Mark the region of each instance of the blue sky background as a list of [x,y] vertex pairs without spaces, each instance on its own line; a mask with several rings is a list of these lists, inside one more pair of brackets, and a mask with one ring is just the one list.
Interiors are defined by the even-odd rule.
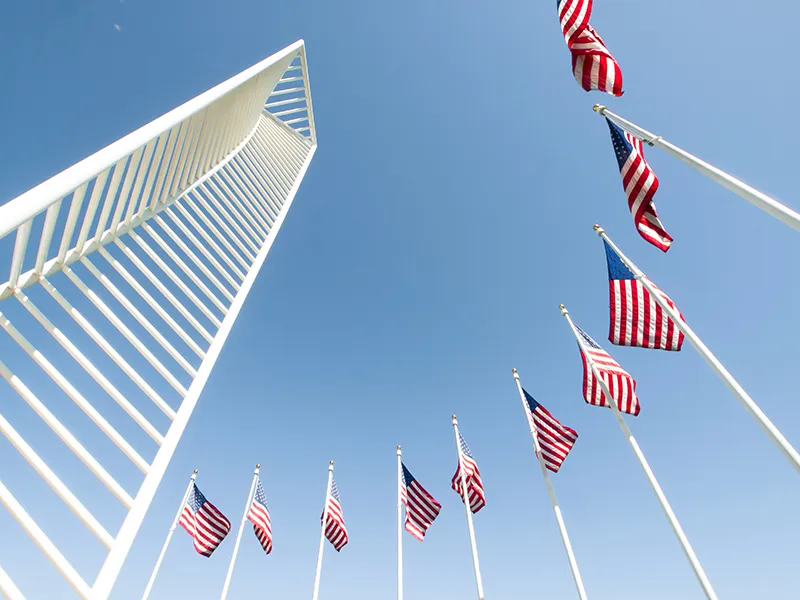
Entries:
[[[323,600],[388,600],[395,595],[395,445],[403,443],[407,466],[445,506],[423,545],[406,536],[406,598],[424,600],[475,597],[462,504],[448,483],[457,462],[449,414],[456,412],[484,476],[488,506],[474,519],[488,599],[576,597],[511,375],[517,367],[526,388],[558,418],[579,431],[580,440],[554,481],[590,598],[670,600],[703,596],[612,414],[583,403],[579,352],[557,305],[564,301],[577,323],[602,342],[609,324],[604,249],[590,227],[599,221],[626,253],[677,302],[687,319],[789,439],[800,445],[800,413],[796,390],[797,269],[800,235],[655,148],[646,152],[662,184],[656,205],[676,244],[667,256],[643,242],[633,228],[605,124],[590,109],[598,101],[796,208],[797,82],[787,67],[799,9],[795,3],[669,2],[597,1],[592,21],[622,66],[627,94],[621,99],[583,92],[573,80],[553,1],[288,3],[127,0],[39,0],[0,7],[0,196],[4,201],[301,37],[307,43],[319,147],[287,221],[236,323],[111,597],[139,599],[192,468],[200,468],[199,488],[236,523],[240,519],[254,463],[260,462],[274,522],[275,552],[266,558],[250,530],[245,532],[230,597],[303,598],[311,593],[328,459],[334,459],[351,541],[339,556],[326,547],[321,590]],[[638,380],[642,413],[629,421],[721,599],[789,598],[797,596],[798,476],[688,343],[679,355],[616,347],[605,346]],[[232,535],[209,561],[195,554],[185,533],[177,531],[152,598],[214,598],[220,591],[233,543]],[[0,511],[0,563],[31,598],[72,597],[6,512]],[[0,477],[16,493],[42,489],[25,505],[36,515],[59,502],[2,439]],[[4,383],[1,411],[23,431],[30,412]],[[71,556],[93,557],[98,545],[91,538],[54,535]],[[64,448],[50,441],[41,448],[57,460]],[[40,377],[32,362],[20,377]],[[87,559],[86,578],[98,564]]]

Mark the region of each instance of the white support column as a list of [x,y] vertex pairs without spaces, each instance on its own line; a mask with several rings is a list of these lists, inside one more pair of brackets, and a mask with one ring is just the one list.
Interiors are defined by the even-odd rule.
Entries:
[[563,303],[560,307],[562,314],[566,319],[585,359],[606,398],[606,402],[614,415],[624,435],[628,441],[647,478],[680,544],[705,595],[708,600],[717,600],[717,597],[692,547],[653,472],[642,451],[623,417],[611,392],[606,382],[600,374],[575,327]]

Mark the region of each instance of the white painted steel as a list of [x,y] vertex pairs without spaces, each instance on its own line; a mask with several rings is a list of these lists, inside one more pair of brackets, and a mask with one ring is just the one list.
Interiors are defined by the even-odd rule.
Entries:
[[254,470],[253,477],[238,530],[237,535],[229,565],[221,594],[221,600],[225,600],[227,596],[242,536],[244,528],[253,498],[259,475],[260,469],[259,463]]
[[403,600],[403,541],[402,537],[404,528],[402,514],[403,507],[402,492],[403,481],[402,466],[402,450],[400,445],[397,448],[397,541],[397,600]]
[[328,475],[323,515],[321,522],[321,530],[319,547],[315,575],[313,591],[312,596],[312,600],[318,600],[321,575],[322,562],[324,553],[325,537],[326,526],[324,516],[328,508],[334,467],[334,462],[330,461],[328,469]]
[[162,562],[165,555],[173,534],[178,524],[189,495],[196,480],[198,471],[196,469],[192,475],[180,502],[179,506],[159,555],[150,578],[143,594],[142,600],[147,600],[150,594]]
[[588,600],[577,562],[566,527],[562,512],[559,504],[542,454],[537,431],[530,417],[525,397],[517,371],[513,368],[513,375],[532,438],[536,457],[539,464],[551,504],[555,514],[557,523],[573,577],[580,600]]
[[797,471],[800,471],[800,455],[737,381],[733,377],[673,307],[668,304],[657,290],[654,285],[645,275],[613,242],[602,227],[595,226],[596,232],[612,249],[622,261],[632,272],[637,280],[641,282],[652,298],[672,320],[678,329],[682,332],[712,369],[722,380],[729,389]]
[[470,543],[474,574],[476,583],[477,595],[478,600],[484,600],[484,594],[475,534],[467,484],[466,471],[463,467],[462,453],[460,446],[458,423],[456,415],[453,415],[452,420],[455,436],[455,440],[461,477],[462,498],[466,513]]
[[610,111],[605,106],[595,105],[594,110],[652,146],[657,146],[694,168],[712,180],[733,192],[747,201],[793,228],[800,231],[800,214],[747,184],[669,142]]
[[707,600],[718,600],[709,580],[675,514],[641,449],[626,422],[613,397],[606,382],[600,374],[575,327],[567,310],[561,304],[561,312],[566,319],[572,332],[587,363],[607,400],[607,404],[614,415],[625,437],[629,443],[653,490],[663,510],[702,589]]
[[[31,373],[13,362],[16,373],[0,361],[0,375],[45,424],[44,434],[57,436],[121,504],[126,513],[120,524],[104,523],[77,499],[85,492],[68,481],[75,475],[69,470],[55,474],[42,450],[51,447],[11,424],[13,414],[0,415],[0,432],[53,490],[55,502],[63,502],[77,515],[76,524],[91,531],[107,552],[100,572],[84,579],[22,506],[28,490],[18,490],[19,499],[0,483],[0,501],[81,598],[103,600],[108,597],[217,358],[282,225],[317,147],[304,47],[301,40],[137,130],[0,207],[0,238],[15,231],[14,249],[8,264],[9,281],[0,284],[0,301],[14,297],[31,317],[14,323],[0,312],[0,329],[14,341],[11,347],[66,395],[67,402],[80,410],[73,435],[39,398],[35,376],[30,388],[23,382]],[[90,451],[97,438],[111,441],[144,477],[130,495]],[[109,409],[121,409],[147,437],[127,438],[133,427],[112,427]],[[6,573],[0,569],[0,592],[15,600],[23,595]],[[44,357],[65,352],[72,371]],[[288,102],[282,115],[272,115],[275,95]],[[56,406],[60,399],[41,395]],[[92,284],[85,271],[101,285]]]

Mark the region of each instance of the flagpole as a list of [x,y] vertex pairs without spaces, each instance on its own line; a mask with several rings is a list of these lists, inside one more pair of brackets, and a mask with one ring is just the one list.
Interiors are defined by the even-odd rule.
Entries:
[[534,448],[542,473],[548,493],[556,518],[559,529],[580,600],[588,600],[582,579],[568,534],[561,510],[559,505],[542,455],[537,433],[529,416],[525,398],[520,379],[516,369],[512,369],[513,375],[520,397],[533,441]]
[[588,365],[606,397],[606,403],[612,411],[631,447],[660,503],[663,510],[702,588],[707,600],[718,600],[716,595],[692,547],[655,476],[641,449],[621,413],[605,380],[603,379],[577,331],[563,303],[560,307],[562,314],[566,319],[575,337]]
[[652,298],[672,320],[676,326],[692,344],[699,353],[766,433],[771,440],[791,463],[796,470],[800,471],[800,455],[715,356],[681,317],[677,310],[668,304],[657,290],[654,285],[635,264],[626,257],[608,236],[602,227],[595,224],[594,228],[597,233],[612,249],[633,274],[636,279],[641,282]]
[[476,581],[478,600],[484,600],[484,594],[474,529],[472,515],[467,486],[466,472],[463,465],[462,456],[460,445],[458,423],[456,415],[452,415],[452,422],[454,430],[459,463],[459,471],[461,475],[461,481],[462,497],[465,506],[471,547],[474,571]]
[[225,600],[227,596],[233,572],[244,527],[253,497],[256,484],[257,483],[261,464],[257,464],[253,474],[253,479],[250,490],[248,495],[233,551],[223,588],[221,596],[221,600]]
[[330,461],[328,471],[328,478],[323,516],[321,520],[321,529],[320,542],[315,577],[312,600],[317,600],[318,598],[322,563],[324,550],[325,532],[326,527],[324,517],[328,509],[329,500],[334,467],[334,461]]
[[190,492],[197,476],[198,471],[196,468],[192,474],[182,500],[168,533],[156,563],[150,579],[144,592],[142,600],[146,600],[149,596],[172,536],[176,528]]
[[398,576],[397,589],[397,596],[398,600],[403,600],[403,551],[402,536],[403,532],[402,513],[402,453],[401,446],[397,445],[397,450],[397,482],[398,486],[397,497],[397,572]]
[[652,146],[658,146],[696,169],[712,180],[732,191],[752,204],[788,225],[796,230],[800,231],[800,214],[732,176],[687,152],[665,140],[610,111],[604,105],[596,104],[594,110],[630,132]]

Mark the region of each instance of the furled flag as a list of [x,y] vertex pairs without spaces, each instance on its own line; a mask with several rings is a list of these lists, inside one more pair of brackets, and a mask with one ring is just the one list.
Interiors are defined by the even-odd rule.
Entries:
[[[604,241],[608,267],[610,300],[610,323],[609,340],[615,345],[640,347],[673,351],[680,351],[684,337],[671,318],[664,312],[644,286],[625,265],[613,249]],[[667,295],[650,282],[667,304],[680,313],[675,305]]]
[[260,478],[258,478],[255,494],[247,516],[253,525],[254,532],[266,554],[270,554],[273,546],[273,541],[271,527],[271,519],[265,495]]
[[642,140],[623,130],[610,120],[606,119],[610,132],[613,146],[622,177],[623,185],[631,212],[638,232],[648,242],[665,252],[670,248],[673,239],[665,230],[657,214],[653,198],[659,186],[658,179],[643,156]]
[[473,513],[480,511],[485,505],[485,493],[481,478],[479,469],[464,438],[459,431],[459,464],[451,482],[452,489],[458,493],[464,502],[464,493],[462,490],[462,467],[465,475],[470,508]]
[[525,397],[528,409],[528,416],[535,429],[542,458],[546,467],[553,472],[557,472],[578,438],[577,432],[569,427],[565,427],[557,420],[523,388],[523,393]]
[[194,540],[194,546],[197,552],[209,558],[230,531],[231,523],[216,507],[207,500],[194,483],[193,483],[180,517],[179,523]]
[[[609,389],[620,411],[636,416],[640,411],[640,405],[635,392],[636,386],[635,380],[607,353],[587,334],[583,330],[576,326],[578,332],[588,353],[590,359]],[[599,406],[607,406],[606,398],[594,374],[587,361],[587,356],[581,348],[581,355],[584,369],[583,386],[584,397],[587,403]]]
[[424,540],[426,532],[438,515],[441,509],[441,504],[428,492],[418,482],[403,463],[402,468],[402,485],[401,489],[402,499],[406,509],[405,530],[420,541]]
[[335,479],[332,475],[331,480],[331,486],[329,492],[325,509],[322,516],[322,521],[325,528],[325,533],[326,537],[334,547],[337,552],[341,550],[349,541],[346,527],[344,521],[340,497],[337,485]]
[[585,91],[597,90],[618,96],[623,95],[622,82],[622,75],[619,65],[606,47],[602,39],[589,23],[592,9],[592,0],[557,0],[560,23],[568,47],[572,55],[572,62],[574,77]]

